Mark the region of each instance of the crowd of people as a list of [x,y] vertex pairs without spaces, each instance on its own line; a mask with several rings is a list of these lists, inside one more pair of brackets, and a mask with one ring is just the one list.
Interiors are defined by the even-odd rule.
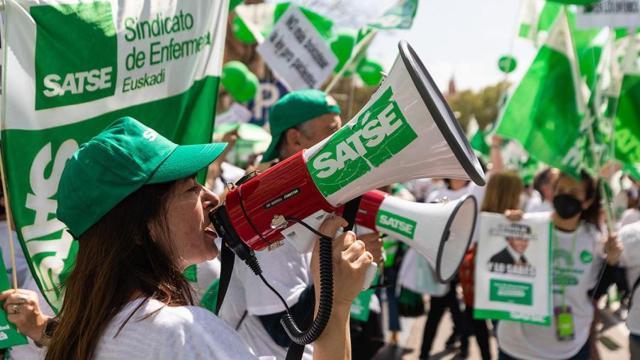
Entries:
[[[73,271],[64,283],[64,303],[56,315],[43,299],[23,262],[17,262],[20,289],[4,291],[0,296],[9,321],[30,339],[30,344],[10,349],[10,358],[85,359],[167,358],[214,359],[285,358],[293,343],[279,321],[286,312],[279,298],[242,262],[236,262],[226,295],[218,315],[201,305],[201,296],[220,275],[218,256],[220,241],[207,214],[223,202],[227,186],[247,172],[264,170],[335,133],[344,123],[339,106],[332,97],[316,89],[287,93],[270,109],[271,144],[258,163],[240,170],[222,161],[238,135],[227,133],[224,143],[178,146],[136,120],[128,117],[119,119],[83,146],[67,161],[59,186],[57,216],[80,243]],[[474,336],[483,359],[598,359],[595,334],[599,300],[614,283],[624,295],[623,303],[628,309],[629,357],[640,360],[640,300],[636,291],[640,276],[640,260],[633,254],[640,241],[639,182],[629,178],[623,193],[628,206],[612,230],[607,228],[601,184],[584,171],[579,178],[552,168],[541,169],[531,184],[525,184],[518,173],[506,168],[501,157],[502,138],[493,137],[485,187],[461,179],[416,179],[403,184],[391,184],[382,190],[406,200],[425,202],[454,200],[468,194],[475,196],[482,212],[501,214],[511,221],[520,221],[527,212],[548,219],[552,225],[552,250],[562,249],[577,259],[585,249],[595,254],[593,262],[581,263],[575,284],[556,281],[557,272],[552,271],[552,308],[556,314],[570,314],[571,332],[559,334],[558,315],[548,327],[509,321],[492,321],[474,318],[474,259],[480,243],[476,232],[457,277],[446,285],[438,282],[427,260],[399,241],[361,230],[340,232],[348,223],[337,215],[326,219],[318,231],[332,239],[334,284],[333,311],[323,334],[301,351],[303,359],[372,359],[385,343],[399,344],[400,316],[427,316],[419,356],[425,360],[434,353],[434,340],[444,313],[448,308],[454,322],[446,347],[457,348],[460,357],[469,356],[469,337]],[[320,294],[318,252],[301,253],[285,240],[279,248],[255,253],[265,276],[285,301],[291,314],[301,323],[316,313]],[[367,318],[350,318],[352,302],[361,292],[366,270],[372,262],[381,264],[382,281],[372,294]],[[183,273],[194,264],[201,275],[197,282],[190,282]],[[206,186],[198,183],[196,174],[209,166]],[[497,339],[498,353],[492,353],[491,338]],[[528,261],[520,254],[513,262],[522,265]]]

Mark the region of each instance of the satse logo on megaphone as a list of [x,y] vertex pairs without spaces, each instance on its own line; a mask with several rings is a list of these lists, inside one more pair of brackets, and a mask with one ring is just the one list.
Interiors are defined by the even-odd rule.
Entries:
[[411,127],[406,118],[393,98],[393,91],[390,86],[369,108],[365,110],[357,120],[349,123],[332,136],[329,140],[307,163],[308,170],[319,189],[324,196],[332,194],[391,158],[419,137]]
[[386,229],[397,232],[404,235],[408,238],[413,240],[417,223],[413,220],[381,209],[378,213],[376,220],[376,224],[378,227]]
[[115,93],[117,74],[117,38],[113,23],[111,4],[107,2],[93,2],[70,5],[42,6],[30,7],[30,13],[36,24],[35,80],[36,84],[35,106],[36,110],[45,109],[76,104],[111,96]]

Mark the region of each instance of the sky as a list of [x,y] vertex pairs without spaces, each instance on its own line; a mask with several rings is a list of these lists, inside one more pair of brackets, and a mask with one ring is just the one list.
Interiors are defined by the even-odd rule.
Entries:
[[392,33],[380,34],[370,49],[369,56],[380,59],[385,65],[392,63],[395,56],[395,46],[399,40],[404,39],[413,47],[441,89],[445,89],[449,79],[453,76],[459,89],[471,88],[476,90],[485,86],[494,84],[506,78],[498,69],[497,63],[500,56],[510,54],[518,60],[518,67],[508,80],[515,81],[521,78],[535,55],[535,50],[531,44],[516,37],[520,18],[520,0],[421,0],[411,29],[402,31],[398,30]]
[[[469,88],[477,90],[505,79],[505,75],[498,70],[497,63],[500,56],[510,54],[518,60],[518,66],[515,72],[509,75],[508,80],[515,83],[521,78],[535,55],[536,51],[530,43],[516,36],[519,24],[522,0],[420,0],[412,28],[408,30],[380,31],[368,51],[368,57],[382,62],[388,70],[397,55],[397,42],[403,39],[409,42],[423,62],[441,90],[446,90],[449,80],[453,75],[458,91]],[[310,7],[328,15],[334,20],[336,26],[361,23],[382,13],[394,0],[309,0],[300,1],[301,5]]]

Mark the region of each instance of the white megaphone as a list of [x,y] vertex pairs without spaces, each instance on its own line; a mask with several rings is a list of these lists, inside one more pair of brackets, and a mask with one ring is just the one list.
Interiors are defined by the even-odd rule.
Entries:
[[451,280],[455,275],[471,242],[475,228],[477,216],[477,202],[474,196],[468,195],[456,200],[436,203],[418,203],[397,198],[375,189],[366,193],[362,196],[356,220],[357,225],[381,232],[395,239],[401,240],[425,257],[435,271],[438,280],[444,283]]
[[[411,47],[403,40],[399,45],[399,55],[381,86],[359,113],[334,134],[312,147],[296,154],[261,173],[244,181],[227,194],[225,204],[212,214],[212,220],[219,233],[242,259],[252,250],[260,250],[284,238],[282,231],[296,224],[296,219],[316,228],[321,214],[333,212],[347,202],[369,191],[389,184],[417,178],[438,177],[469,179],[479,185],[484,185],[484,173],[461,128],[436,85]],[[313,238],[300,236],[294,246],[301,250],[309,249]]]
[[[228,193],[224,204],[209,214],[218,233],[229,247],[257,273],[261,273],[253,252],[267,247],[286,238],[299,250],[311,249],[315,239],[310,230],[317,229],[324,214],[336,211],[347,202],[371,190],[393,183],[428,177],[442,177],[473,180],[477,185],[484,185],[484,175],[479,163],[447,103],[414,51],[405,41],[399,42],[399,53],[390,72],[374,95],[358,114],[334,134],[309,149],[302,151],[259,174],[244,180]],[[443,250],[426,244],[422,250],[440,266],[440,277],[446,278],[458,269],[443,268],[450,259],[461,259],[467,248],[462,246],[445,246]],[[323,265],[326,273],[331,273],[331,247],[323,240],[320,246],[321,292],[326,291],[328,296],[320,298],[320,308],[328,304],[333,285],[328,274],[326,283],[323,287]],[[308,343],[318,336],[323,321],[328,319],[325,313],[319,314],[311,327],[316,330],[303,333],[293,328],[288,320],[285,329],[293,341],[300,344]],[[455,227],[443,227],[439,230],[455,230]]]

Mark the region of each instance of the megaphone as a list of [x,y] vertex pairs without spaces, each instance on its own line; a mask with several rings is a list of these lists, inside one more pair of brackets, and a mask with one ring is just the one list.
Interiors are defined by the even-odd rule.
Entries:
[[362,198],[356,220],[357,224],[380,232],[402,241],[413,248],[420,254],[425,257],[435,271],[436,277],[443,283],[451,280],[455,276],[464,256],[470,245],[474,233],[478,206],[474,196],[468,195],[456,200],[436,203],[417,203],[397,198],[375,189],[364,194]]
[[[218,233],[240,258],[246,262],[255,258],[253,251],[260,250],[284,239],[282,231],[297,223],[307,227],[324,212],[331,213],[347,202],[373,189],[392,183],[427,177],[442,177],[471,180],[479,185],[484,185],[484,173],[451,110],[422,63],[408,43],[400,41],[399,53],[389,74],[369,101],[359,113],[334,134],[312,147],[300,152],[257,175],[245,180],[227,194],[224,204],[209,215]],[[308,244],[293,244],[304,249]],[[256,263],[248,264],[250,268],[256,268]]]

